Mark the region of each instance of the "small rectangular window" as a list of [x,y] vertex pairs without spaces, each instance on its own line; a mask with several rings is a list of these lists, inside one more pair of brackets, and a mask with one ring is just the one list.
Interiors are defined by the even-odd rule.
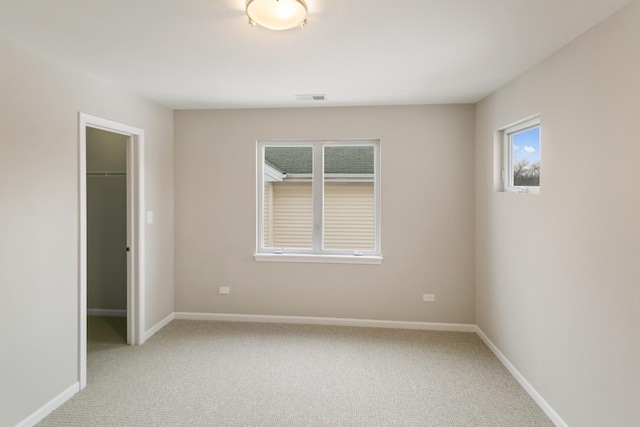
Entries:
[[257,252],[264,254],[312,254],[367,256],[378,256],[380,251],[379,188],[379,166],[378,141],[326,141],[270,142],[260,141],[258,145],[258,235],[259,239]]
[[524,193],[539,193],[540,189],[541,169],[541,125],[540,118],[536,117],[516,124],[503,129],[504,149],[504,159],[503,180],[505,191],[519,192]]

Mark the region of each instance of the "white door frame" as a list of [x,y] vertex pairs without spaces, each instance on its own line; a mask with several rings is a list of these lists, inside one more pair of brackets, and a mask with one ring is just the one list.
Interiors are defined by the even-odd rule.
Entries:
[[79,228],[79,290],[78,294],[79,316],[79,367],[78,371],[80,390],[87,386],[87,333],[86,329],[87,315],[87,234],[86,131],[87,127],[99,129],[127,136],[127,244],[129,248],[127,274],[127,343],[131,345],[142,344],[144,340],[145,263],[144,224],[144,130],[80,112],[79,117]]

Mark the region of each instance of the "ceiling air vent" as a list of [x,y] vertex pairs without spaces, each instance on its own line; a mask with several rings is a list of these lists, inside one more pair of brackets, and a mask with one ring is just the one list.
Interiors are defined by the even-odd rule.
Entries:
[[326,95],[322,94],[300,94],[295,96],[298,101],[324,101],[327,99]]

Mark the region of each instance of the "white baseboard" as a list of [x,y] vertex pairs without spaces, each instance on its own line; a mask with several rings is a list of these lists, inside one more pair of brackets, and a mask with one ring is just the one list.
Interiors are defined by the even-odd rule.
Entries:
[[476,333],[492,351],[495,355],[511,374],[552,421],[557,427],[568,427],[568,425],[559,415],[526,379],[515,367],[498,348],[486,335],[480,328],[479,326],[476,326]]
[[268,323],[302,324],[336,326],[374,327],[376,328],[399,329],[429,330],[434,331],[476,332],[476,325],[470,324],[442,323],[402,321],[371,320],[367,319],[334,318],[322,317],[290,316],[260,315],[230,314],[220,313],[203,313],[175,312],[175,319],[190,320],[226,321],[245,322]]
[[87,311],[87,315],[90,316],[116,317],[127,317],[127,312],[125,308],[125,310],[115,309],[108,309],[89,308]]
[[42,420],[48,415],[67,401],[80,390],[80,384],[77,382],[65,390],[38,409],[28,417],[19,423],[18,423],[16,427],[32,427]]
[[175,313],[171,313],[155,325],[144,333],[142,344],[174,319],[175,315]]

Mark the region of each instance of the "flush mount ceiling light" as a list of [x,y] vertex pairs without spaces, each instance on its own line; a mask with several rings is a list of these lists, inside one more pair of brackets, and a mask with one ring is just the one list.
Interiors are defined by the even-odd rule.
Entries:
[[247,0],[245,8],[250,24],[255,25],[257,24],[263,27],[274,30],[285,30],[300,26],[304,27],[307,22],[308,9],[304,0]]

